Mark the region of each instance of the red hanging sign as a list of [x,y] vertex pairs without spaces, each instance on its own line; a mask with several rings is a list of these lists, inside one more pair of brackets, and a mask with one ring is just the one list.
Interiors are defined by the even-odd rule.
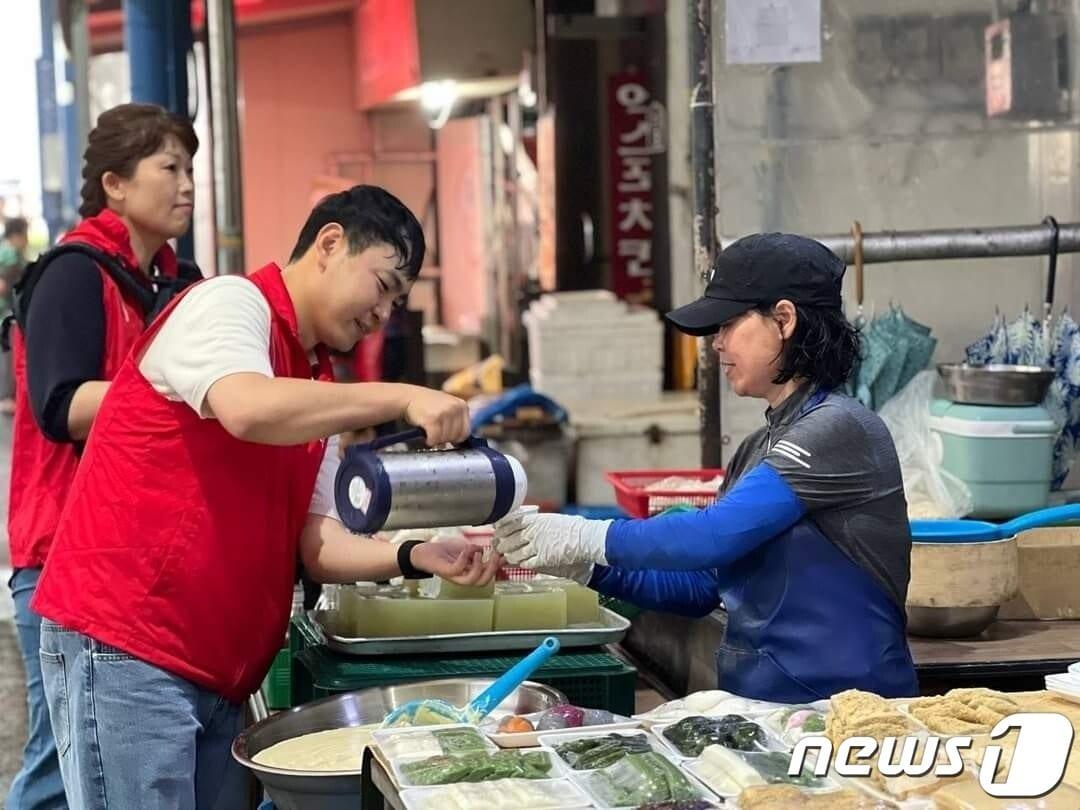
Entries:
[[649,304],[653,298],[653,235],[655,224],[653,213],[653,179],[655,163],[664,152],[663,107],[653,100],[644,76],[636,71],[611,75],[608,82],[608,117],[610,174],[612,277],[613,290],[618,296],[634,303]]

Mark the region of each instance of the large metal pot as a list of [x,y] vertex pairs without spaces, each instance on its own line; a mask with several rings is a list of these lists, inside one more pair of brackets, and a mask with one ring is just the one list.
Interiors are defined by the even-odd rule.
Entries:
[[999,605],[963,607],[934,607],[907,605],[908,631],[911,635],[936,638],[967,638],[977,636],[995,622],[999,611]]
[[1029,406],[1041,404],[1054,377],[1054,371],[1042,367],[994,364],[983,366],[972,366],[965,364],[938,364],[938,372],[945,385],[947,399],[956,403],[983,405],[1014,406]]
[[[369,689],[337,695],[277,714],[248,728],[235,739],[232,748],[234,758],[255,773],[278,810],[358,810],[360,800],[361,770],[333,773],[277,769],[255,763],[252,758],[263,750],[279,742],[309,733],[339,728],[380,723],[392,709],[414,699],[440,698],[458,706],[464,706],[491,684],[493,679],[448,679]],[[519,714],[541,711],[567,701],[562,693],[548,686],[527,681],[497,708]]]

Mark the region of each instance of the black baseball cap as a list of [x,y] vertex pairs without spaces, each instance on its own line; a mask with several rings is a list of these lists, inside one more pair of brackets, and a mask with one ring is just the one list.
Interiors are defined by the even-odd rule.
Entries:
[[845,263],[822,243],[799,235],[780,233],[748,235],[736,241],[717,256],[703,297],[667,314],[666,318],[682,332],[696,337],[716,333],[724,323],[758,306],[771,306],[784,298],[800,305],[840,309],[842,305],[841,290]]

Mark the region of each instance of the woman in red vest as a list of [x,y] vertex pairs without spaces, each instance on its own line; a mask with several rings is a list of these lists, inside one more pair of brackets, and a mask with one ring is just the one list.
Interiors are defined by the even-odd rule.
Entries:
[[361,186],[326,197],[312,212],[284,269],[272,263],[248,277],[225,276],[206,280],[183,293],[136,343],[105,397],[67,502],[33,605],[42,615],[41,664],[69,802],[81,808],[204,808],[241,806],[229,747],[242,722],[242,702],[258,688],[285,636],[298,558],[314,580],[339,583],[435,573],[466,585],[489,582],[501,560],[496,554],[485,566],[478,549],[467,543],[406,543],[398,547],[349,533],[336,517],[332,485],[340,459],[331,436],[401,418],[425,429],[430,444],[463,440],[470,430],[466,403],[438,391],[392,383],[334,384],[328,349],[345,352],[386,322],[392,306],[407,295],[424,259],[421,225],[402,203],[382,189]]
[[[29,734],[21,770],[14,780],[8,800],[8,810],[52,809],[65,806],[64,792],[42,684],[39,656],[40,619],[30,604],[89,432],[106,391],[133,343],[143,331],[148,313],[131,290],[141,284],[151,298],[155,283],[177,277],[177,260],[167,241],[188,231],[193,206],[192,158],[199,144],[191,124],[157,106],[126,104],[103,113],[90,135],[84,158],[81,221],[32,271],[37,279],[26,313],[25,332],[16,329],[13,338],[16,402],[10,482],[8,530],[13,573],[10,583],[16,610],[15,619],[26,668],[29,709]],[[116,273],[129,274],[128,291],[89,253],[72,251],[73,244],[101,252]]]

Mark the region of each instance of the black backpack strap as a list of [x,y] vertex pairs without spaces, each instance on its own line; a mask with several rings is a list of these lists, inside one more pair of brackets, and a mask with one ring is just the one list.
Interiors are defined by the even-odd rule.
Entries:
[[[0,348],[10,352],[10,330],[15,323],[25,332],[33,292],[46,268],[56,259],[63,255],[76,254],[85,256],[102,268],[117,285],[125,296],[136,302],[148,323],[152,316],[157,314],[167,301],[161,303],[161,289],[156,291],[146,284],[142,283],[127,269],[119,258],[93,246],[77,242],[69,242],[57,246],[44,253],[26,267],[14,287],[12,295],[12,311],[4,320],[0,329]],[[168,297],[175,295],[175,290]]]
[[47,267],[56,259],[63,255],[74,254],[84,255],[102,267],[113,277],[124,271],[117,259],[98,249],[85,244],[72,242],[59,245],[47,251],[25,267],[12,292],[12,311],[4,320],[0,339],[0,343],[5,351],[11,351],[10,330],[15,323],[25,332],[33,292]]
[[103,269],[120,289],[123,295],[136,303],[143,314],[145,324],[149,324],[168,304],[172,298],[195,282],[204,278],[194,261],[178,260],[178,274],[175,279],[157,275],[151,279],[152,285],[140,281],[116,256],[84,243],[71,242],[59,245],[44,253],[26,267],[13,289],[12,311],[0,324],[0,350],[11,351],[10,330],[15,323],[25,331],[33,290],[49,264],[61,255],[76,254],[86,256]]
[[145,311],[147,325],[159,315],[174,297],[193,284],[204,279],[202,272],[194,262],[188,260],[178,259],[177,264],[177,276],[173,278],[157,275],[150,278],[154,286],[154,301],[150,308]]

